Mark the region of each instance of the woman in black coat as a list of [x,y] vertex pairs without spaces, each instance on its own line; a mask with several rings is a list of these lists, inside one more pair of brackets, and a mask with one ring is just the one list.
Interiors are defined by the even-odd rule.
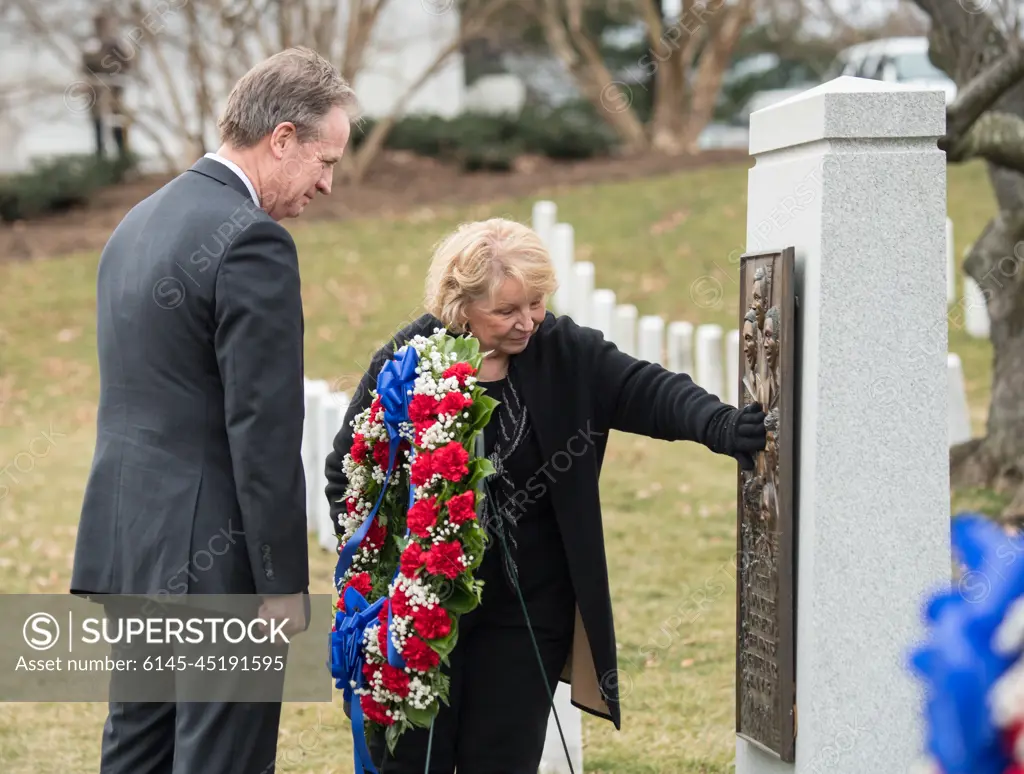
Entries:
[[[554,269],[543,243],[530,228],[511,221],[497,219],[464,225],[437,247],[427,281],[426,314],[395,335],[396,345],[443,327],[452,335],[472,334],[487,354],[476,378],[500,403],[485,431],[486,451],[497,472],[487,481],[486,509],[479,519],[492,538],[476,577],[486,581],[481,605],[460,619],[458,642],[450,657],[450,707],[442,704],[434,725],[430,772],[477,774],[536,774],[545,740],[552,693],[559,679],[571,683],[573,705],[620,725],[615,640],[600,510],[598,479],[610,429],[671,441],[695,441],[718,453],[734,456],[745,470],[753,467],[752,455],[765,448],[764,414],[757,404],[736,410],[696,385],[688,376],[624,354],[600,332],[547,312],[544,305],[556,288]],[[337,526],[347,482],[341,465],[352,444],[351,420],[370,405],[378,374],[396,350],[390,344],[376,353],[354,396],[326,464],[331,515]],[[383,739],[370,746],[375,762],[386,774],[423,773],[429,734],[414,728],[401,737],[394,755],[385,752]],[[513,579],[519,583],[544,668],[543,678]]]

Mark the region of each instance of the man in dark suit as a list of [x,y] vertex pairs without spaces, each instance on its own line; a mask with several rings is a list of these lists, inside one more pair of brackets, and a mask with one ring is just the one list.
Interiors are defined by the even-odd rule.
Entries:
[[[302,306],[296,246],[280,220],[298,216],[317,193],[330,194],[334,168],[348,143],[356,101],[352,90],[326,60],[308,49],[288,49],[256,66],[234,86],[219,124],[222,146],[133,208],[115,230],[100,258],[97,295],[97,340],[101,383],[96,446],[79,525],[70,591],[84,595],[146,595],[195,604],[197,595],[252,595],[263,618],[292,621],[284,631],[300,631],[308,625],[308,570],[305,484],[300,452],[304,411]],[[103,735],[101,771],[105,774],[263,774],[273,771],[281,703],[122,702],[112,699]]]

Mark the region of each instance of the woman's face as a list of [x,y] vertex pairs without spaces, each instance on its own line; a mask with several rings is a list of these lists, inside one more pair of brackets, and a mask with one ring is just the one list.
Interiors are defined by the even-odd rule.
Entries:
[[506,277],[491,299],[485,299],[472,302],[466,307],[469,330],[480,342],[482,352],[493,350],[497,353],[508,355],[518,354],[525,349],[532,335],[543,321],[546,313],[544,299],[540,293],[527,291],[519,281]]

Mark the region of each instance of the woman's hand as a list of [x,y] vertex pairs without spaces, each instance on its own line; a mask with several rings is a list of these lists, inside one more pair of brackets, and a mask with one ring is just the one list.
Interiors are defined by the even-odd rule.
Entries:
[[724,434],[722,446],[726,453],[736,458],[742,470],[754,470],[753,454],[766,448],[766,428],[764,422],[766,415],[760,403],[753,403],[735,411],[723,427]]

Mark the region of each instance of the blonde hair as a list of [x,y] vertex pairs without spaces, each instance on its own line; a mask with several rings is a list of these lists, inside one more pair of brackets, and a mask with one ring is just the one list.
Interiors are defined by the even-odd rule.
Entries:
[[547,300],[558,287],[555,271],[547,249],[537,233],[523,224],[505,219],[496,218],[462,225],[439,243],[435,249],[427,276],[424,306],[428,312],[443,322],[454,333],[465,333],[466,306],[473,301],[491,298],[506,277],[518,280],[529,291],[540,292]]

